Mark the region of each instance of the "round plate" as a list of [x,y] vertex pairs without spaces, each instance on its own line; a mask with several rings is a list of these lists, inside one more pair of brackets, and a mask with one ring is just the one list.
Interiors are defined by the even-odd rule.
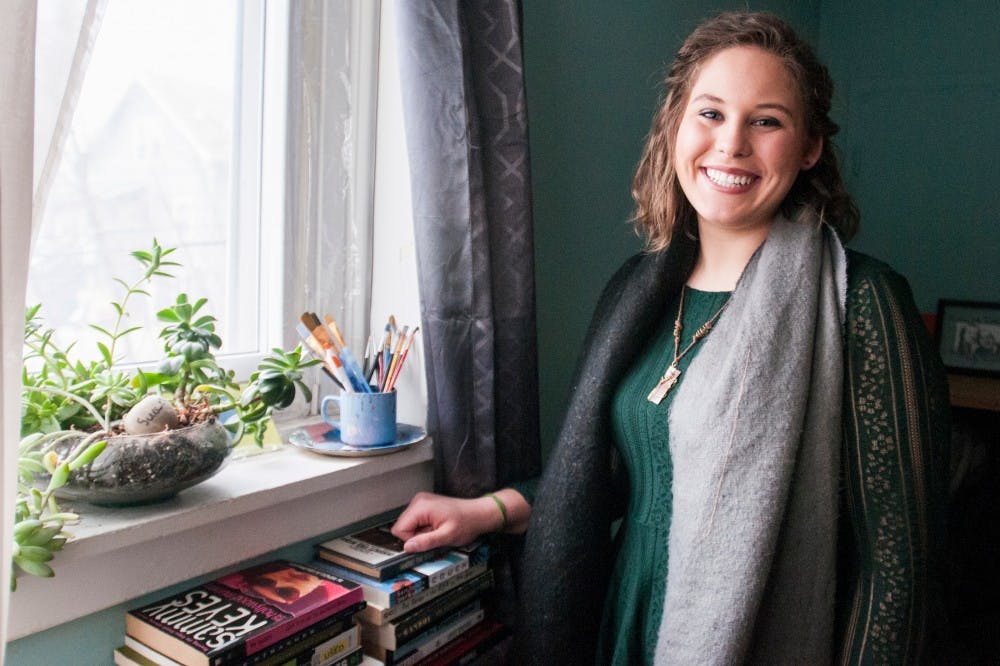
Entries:
[[303,449],[326,455],[346,457],[363,457],[383,455],[403,450],[419,443],[426,438],[426,431],[420,427],[401,423],[397,424],[397,435],[395,441],[387,444],[368,447],[358,447],[341,442],[339,430],[326,423],[319,423],[294,430],[288,437],[289,443]]

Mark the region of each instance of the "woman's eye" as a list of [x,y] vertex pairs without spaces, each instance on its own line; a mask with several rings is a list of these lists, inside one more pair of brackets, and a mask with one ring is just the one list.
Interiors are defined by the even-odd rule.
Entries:
[[714,110],[707,109],[699,112],[698,116],[711,120],[717,120],[722,118],[720,113]]
[[769,117],[767,118],[760,118],[753,121],[752,124],[756,126],[765,127],[782,127],[781,123],[778,119]]

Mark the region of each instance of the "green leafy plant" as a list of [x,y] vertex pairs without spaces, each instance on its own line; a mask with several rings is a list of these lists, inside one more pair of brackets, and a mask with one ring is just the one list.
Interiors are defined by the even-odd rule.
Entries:
[[[25,349],[22,376],[22,413],[14,533],[12,589],[16,587],[17,571],[46,578],[55,574],[49,563],[71,536],[65,528],[79,521],[78,514],[61,509],[56,496],[74,472],[93,462],[104,451],[108,438],[122,432],[121,418],[136,404],[153,393],[171,401],[182,427],[225,415],[224,425],[232,434],[234,444],[246,437],[260,446],[274,410],[288,407],[300,392],[308,402],[313,397],[303,378],[305,369],[319,362],[304,357],[301,345],[289,351],[276,348],[263,359],[244,387],[237,384],[233,372],[220,366],[214,354],[223,343],[215,331],[216,318],[203,312],[207,299],[191,302],[186,294],[179,294],[174,304],[156,313],[164,325],[158,336],[164,343],[164,358],[153,371],[119,369],[119,343],[125,336],[137,334],[143,327],[127,325],[129,303],[137,296],[150,297],[144,287],[155,278],[170,278],[180,264],[169,258],[176,249],[163,247],[154,239],[150,250],[131,253],[143,270],[133,283],[114,278],[124,291],[121,300],[110,303],[116,315],[112,328],[91,325],[99,334],[97,361],[73,359],[73,343],[63,348],[54,339],[54,331],[41,325],[40,304],[27,308],[25,320]],[[39,488],[38,479],[48,476],[45,488]],[[79,439],[72,447],[59,446]]]

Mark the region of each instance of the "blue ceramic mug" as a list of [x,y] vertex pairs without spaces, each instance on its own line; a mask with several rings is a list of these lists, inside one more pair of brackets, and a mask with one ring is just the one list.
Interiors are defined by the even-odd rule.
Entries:
[[[324,397],[321,402],[320,413],[325,421],[339,430],[340,440],[346,444],[360,447],[384,445],[395,441],[397,428],[396,419],[396,391],[377,393],[358,393],[348,392]],[[340,405],[339,420],[330,417],[327,413],[327,407],[330,402],[336,402]]]

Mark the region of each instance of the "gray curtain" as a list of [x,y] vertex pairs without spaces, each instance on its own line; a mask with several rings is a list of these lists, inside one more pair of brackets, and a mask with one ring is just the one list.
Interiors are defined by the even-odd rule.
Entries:
[[530,180],[525,99],[522,67],[520,3],[507,0],[399,0],[396,5],[404,121],[411,167],[412,194],[428,394],[428,429],[434,438],[437,491],[451,495],[473,497],[539,473],[537,359]]

